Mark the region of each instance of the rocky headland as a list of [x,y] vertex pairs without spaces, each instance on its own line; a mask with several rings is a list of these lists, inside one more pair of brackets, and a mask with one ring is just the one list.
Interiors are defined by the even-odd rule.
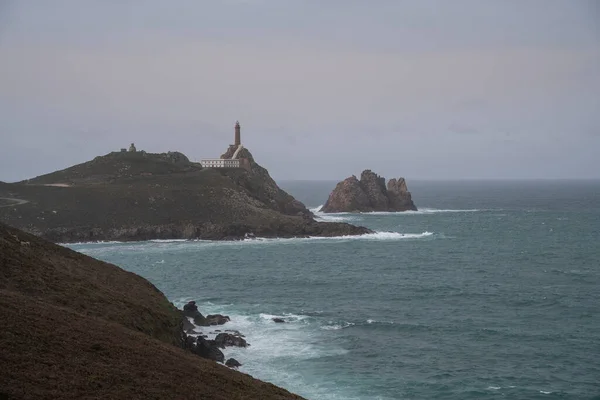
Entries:
[[[140,152],[114,152],[75,166],[21,182],[0,185],[0,221],[54,242],[63,243],[94,241],[133,241],[157,239],[189,239],[232,240],[250,237],[294,237],[359,235],[372,232],[366,228],[343,223],[319,222],[303,204],[278,187],[265,168],[256,163],[250,151],[244,148],[239,155],[248,161],[244,168],[203,168],[200,164],[192,162],[182,153],[174,152],[155,154]],[[231,148],[223,157],[230,157]]]
[[0,223],[0,349],[0,399],[40,399],[44,398],[79,399],[83,398],[132,399],[301,399],[288,391],[234,370],[241,363],[233,359],[225,360],[222,349],[228,346],[249,346],[240,332],[220,332],[212,339],[205,337],[190,320],[199,326],[211,329],[228,321],[228,317],[220,315],[202,315],[191,301],[180,311],[151,283],[137,275]]
[[372,212],[376,211],[399,212],[412,210],[416,212],[417,208],[412,200],[411,193],[409,192],[404,178],[392,179],[386,185],[385,178],[381,177],[370,170],[366,170],[361,173],[360,180],[354,175],[338,183],[330,195],[327,201],[320,211],[326,213],[349,212]]

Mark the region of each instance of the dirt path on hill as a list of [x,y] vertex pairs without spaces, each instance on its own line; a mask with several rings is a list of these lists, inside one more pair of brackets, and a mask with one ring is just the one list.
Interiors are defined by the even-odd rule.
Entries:
[[10,198],[0,197],[0,200],[12,201],[14,203],[2,205],[0,203],[0,208],[5,207],[15,206],[25,204],[30,202],[27,200],[20,199],[14,198]]

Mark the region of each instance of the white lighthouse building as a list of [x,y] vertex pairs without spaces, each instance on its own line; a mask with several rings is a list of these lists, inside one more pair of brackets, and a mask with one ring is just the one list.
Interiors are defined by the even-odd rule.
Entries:
[[235,148],[235,150],[231,158],[227,159],[225,158],[203,159],[200,162],[203,168],[242,168],[241,161],[238,157],[240,152],[243,148],[241,141],[241,128],[239,122],[236,122],[235,129],[234,144],[229,146]]

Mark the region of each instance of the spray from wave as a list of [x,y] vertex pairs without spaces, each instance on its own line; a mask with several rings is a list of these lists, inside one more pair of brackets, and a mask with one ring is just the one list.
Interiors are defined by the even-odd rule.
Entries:
[[[313,384],[309,388],[306,374],[298,372],[299,367],[290,367],[296,363],[301,363],[306,360],[342,356],[350,351],[342,346],[330,343],[323,339],[329,337],[327,329],[320,329],[323,321],[310,315],[287,313],[268,313],[257,310],[243,311],[233,304],[218,305],[208,302],[198,304],[200,311],[207,314],[219,313],[228,315],[231,320],[224,325],[211,327],[196,327],[195,331],[201,331],[210,338],[214,337],[218,331],[238,331],[245,336],[249,346],[245,348],[229,347],[222,349],[226,359],[232,357],[242,363],[240,371],[261,379],[283,386],[296,393],[307,393],[310,398],[330,399],[338,398],[327,389],[326,382],[313,383],[319,379],[312,376]],[[173,302],[180,310],[191,298],[182,298]],[[285,319],[285,323],[274,323],[273,318]]]

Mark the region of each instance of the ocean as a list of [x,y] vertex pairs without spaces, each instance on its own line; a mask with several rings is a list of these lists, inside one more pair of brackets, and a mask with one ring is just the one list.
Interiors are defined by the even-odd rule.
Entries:
[[[184,241],[155,241],[132,243],[69,244],[72,249],[115,264],[147,278],[180,308],[189,300],[196,300],[201,312],[228,314],[233,321],[219,329],[239,329],[251,345],[248,349],[228,348],[224,354],[243,363],[241,371],[311,399],[600,399],[600,181],[481,181],[445,182],[407,181],[419,212],[322,215],[317,208],[324,203],[336,182],[280,182],[282,187],[308,206],[324,221],[341,221],[367,226],[378,233],[357,237],[290,239],[259,239],[236,242]],[[272,322],[274,316],[286,319],[285,325]]]

